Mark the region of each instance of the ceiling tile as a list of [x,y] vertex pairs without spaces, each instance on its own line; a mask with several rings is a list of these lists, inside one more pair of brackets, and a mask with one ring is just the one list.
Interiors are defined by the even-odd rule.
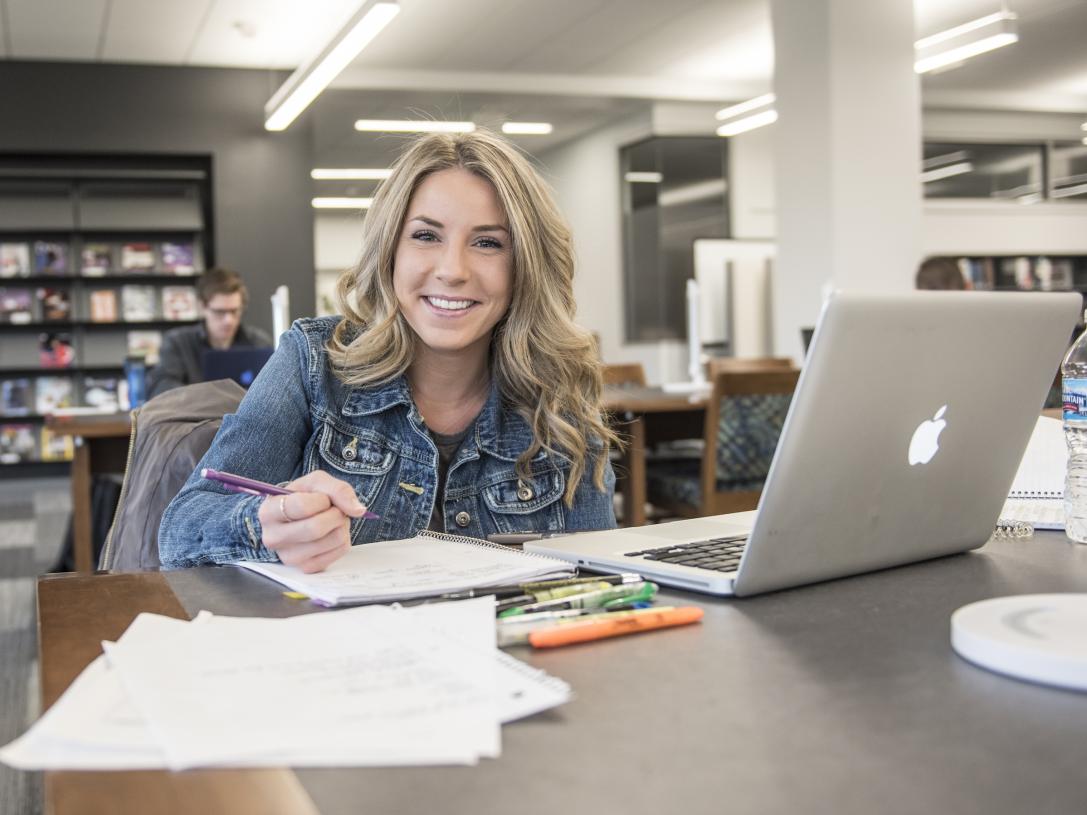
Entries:
[[92,61],[96,57],[107,1],[103,0],[82,0],[76,3],[69,0],[6,0],[12,59]]
[[152,3],[145,0],[112,0],[109,21],[100,58],[107,62],[129,62],[159,64],[182,64],[195,35],[214,0],[156,0]]

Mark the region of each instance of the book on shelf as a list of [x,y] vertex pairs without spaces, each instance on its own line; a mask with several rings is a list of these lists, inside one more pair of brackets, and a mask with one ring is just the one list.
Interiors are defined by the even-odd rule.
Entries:
[[43,321],[62,322],[71,320],[71,303],[69,290],[65,288],[42,287],[37,289],[37,297],[41,307],[41,316]]
[[154,250],[152,244],[147,242],[129,242],[121,245],[121,260],[120,267],[123,272],[132,274],[153,272],[155,268]]
[[53,432],[48,426],[42,426],[40,433],[40,459],[45,462],[56,461],[71,461],[74,457],[74,440],[71,434],[60,434]]
[[167,320],[196,320],[199,314],[196,289],[192,286],[184,286],[168,285],[161,288],[162,317]]
[[68,246],[64,243],[49,241],[35,241],[34,246],[34,253],[35,273],[42,275],[64,276],[68,274]]
[[71,407],[74,403],[73,396],[73,381],[71,377],[65,376],[44,376],[37,379],[35,390],[35,400],[36,412],[41,415],[49,415],[59,408]]
[[36,427],[30,424],[1,424],[0,429],[0,464],[13,464],[35,460],[38,446]]
[[162,242],[160,246],[161,268],[164,272],[175,275],[194,275],[198,268],[197,261],[194,250],[194,244],[190,242]]
[[31,323],[33,319],[33,291],[27,288],[0,287],[0,323],[19,324]]
[[75,359],[75,354],[72,342],[72,335],[68,332],[45,332],[39,335],[39,364],[46,368],[71,368]]
[[155,319],[155,287],[150,285],[139,285],[127,284],[121,287],[122,312],[125,321],[134,322],[149,321]]
[[24,243],[0,243],[0,277],[4,278],[21,277],[29,276],[31,267],[30,263],[29,246]]
[[29,415],[33,410],[34,402],[32,381],[29,377],[16,377],[0,381],[0,414],[7,416]]
[[88,243],[83,246],[81,254],[81,275],[89,277],[97,277],[104,276],[110,273],[113,267],[113,253],[112,246],[108,243]]
[[127,334],[127,355],[143,357],[147,365],[156,365],[159,360],[159,353],[162,341],[162,332],[155,330],[129,330]]
[[88,297],[90,321],[95,322],[117,322],[118,316],[117,292],[113,289],[97,289],[90,292]]
[[88,376],[83,377],[83,401],[86,406],[97,408],[104,411],[116,411],[120,410],[119,385],[119,378],[114,376]]

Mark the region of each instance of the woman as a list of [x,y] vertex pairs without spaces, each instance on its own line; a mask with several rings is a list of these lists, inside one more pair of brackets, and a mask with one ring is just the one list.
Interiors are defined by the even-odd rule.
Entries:
[[[337,284],[342,317],[297,320],[235,414],[227,416],[210,450],[163,516],[159,534],[160,559],[166,568],[245,559],[279,560],[308,572],[325,569],[353,544],[410,537],[426,528],[480,537],[495,533],[595,529],[615,526],[611,499],[615,480],[606,453],[615,437],[602,420],[600,372],[591,335],[573,324],[573,256],[570,236],[544,183],[524,157],[502,139],[479,131],[464,135],[430,134],[412,143],[378,191],[364,222],[361,260]],[[198,475],[205,466],[287,486],[296,493],[271,500],[228,492]],[[375,521],[360,518],[367,508],[381,517]]]

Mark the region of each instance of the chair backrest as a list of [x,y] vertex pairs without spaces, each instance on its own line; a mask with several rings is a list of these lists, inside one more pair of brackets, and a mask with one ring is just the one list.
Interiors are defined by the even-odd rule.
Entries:
[[641,363],[621,363],[617,364],[607,364],[603,366],[604,385],[617,386],[627,385],[646,386],[646,381],[644,369]]
[[220,426],[224,415],[235,411],[247,391],[234,381],[225,379],[189,385],[163,392],[132,412],[132,432],[126,470],[116,513],[100,557],[99,569],[115,571],[153,570],[159,567],[157,532],[165,508],[179,491],[209,447]]
[[713,379],[718,372],[753,372],[769,370],[773,371],[788,370],[793,368],[793,359],[786,357],[712,357],[708,365],[708,378]]
[[[705,444],[701,476],[704,514],[755,508],[770,466],[800,372],[795,369],[780,368],[742,372],[719,372],[714,376],[712,394],[707,407],[704,430]],[[727,482],[727,490],[718,490],[718,482]]]

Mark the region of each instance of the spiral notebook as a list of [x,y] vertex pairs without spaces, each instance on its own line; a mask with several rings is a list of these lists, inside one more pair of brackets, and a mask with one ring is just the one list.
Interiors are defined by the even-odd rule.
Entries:
[[1040,416],[1036,425],[1015,477],[1001,516],[1002,521],[1018,521],[1028,523],[1038,529],[1050,529],[1063,530],[1065,525],[1063,500],[1065,471],[1067,466],[1067,451],[1061,420]]
[[430,597],[453,592],[570,575],[576,570],[569,563],[549,556],[534,554],[473,538],[423,531],[413,538],[389,541],[380,541],[356,546],[321,573],[306,574],[296,568],[279,563],[255,561],[240,561],[233,564],[262,575],[328,606],[394,601]]

